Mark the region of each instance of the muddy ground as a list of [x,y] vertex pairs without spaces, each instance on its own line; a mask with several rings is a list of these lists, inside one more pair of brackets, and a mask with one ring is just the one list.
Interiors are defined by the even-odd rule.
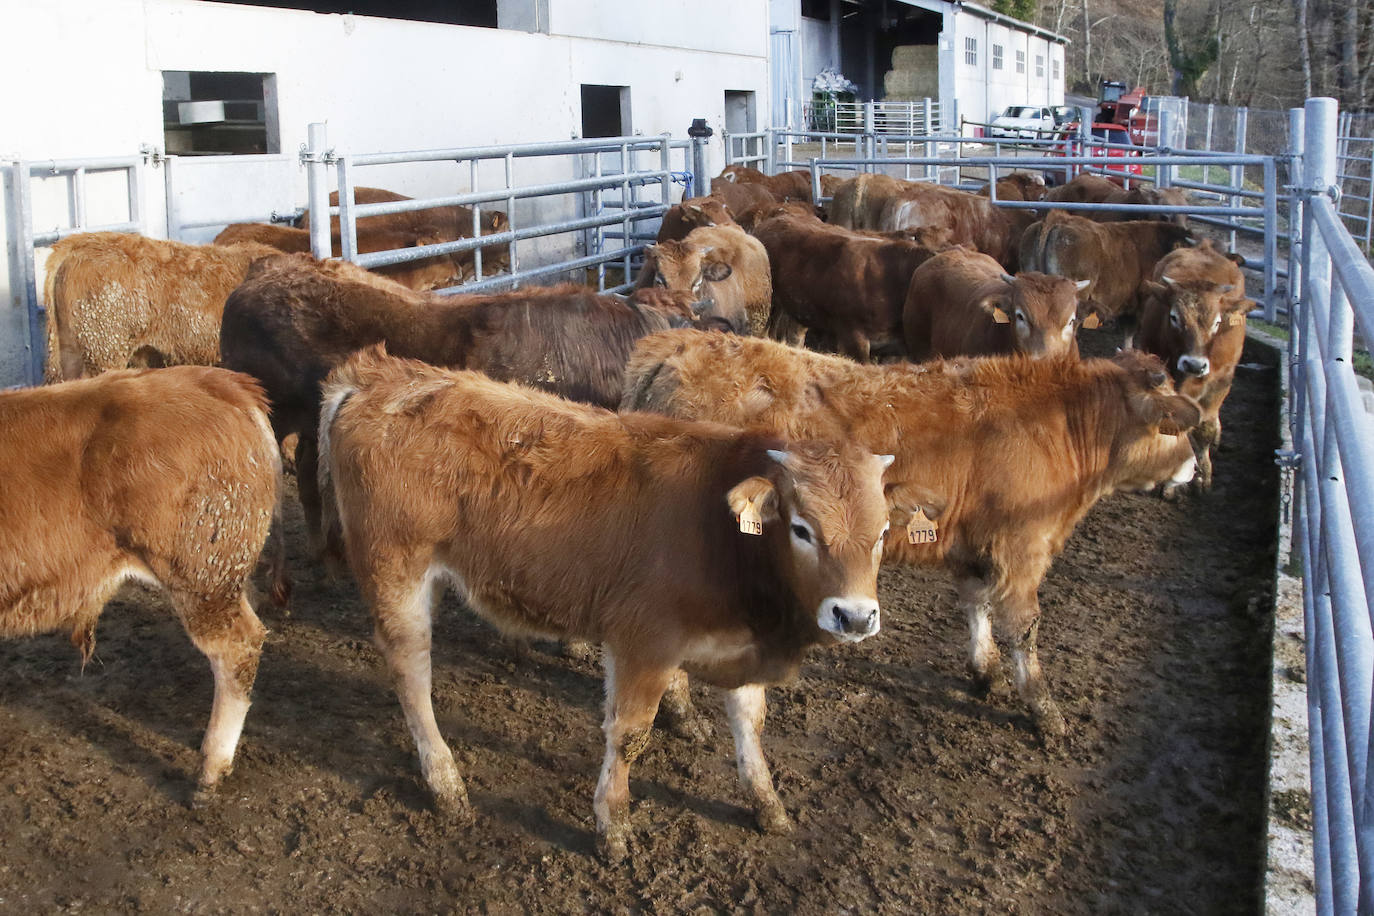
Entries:
[[[601,755],[599,667],[539,645],[522,654],[449,599],[435,627],[436,711],[465,772],[478,816],[472,828],[451,827],[430,808],[401,714],[352,587],[325,585],[297,553],[293,615],[263,611],[271,631],[235,771],[210,807],[188,807],[211,696],[209,668],[156,595],[132,589],[110,606],[99,626],[98,658],[85,671],[63,635],[0,643],[0,912],[574,912],[1255,913],[1262,869],[1270,595],[1275,508],[1276,357],[1251,345],[1225,412],[1215,492],[1181,507],[1144,495],[1117,495],[1101,503],[1081,526],[1043,585],[1042,661],[1070,725],[1066,740],[1044,747],[1012,698],[974,699],[964,675],[966,630],[943,572],[886,569],[881,580],[885,631],[858,646],[814,653],[795,684],[773,690],[764,747],[797,832],[785,838],[757,833],[736,776],[718,696],[699,688],[698,701],[716,723],[714,737],[696,746],[660,733],[632,771],[634,840],[628,864],[606,868],[593,855],[591,800]],[[292,545],[302,543],[299,512],[292,501]]]

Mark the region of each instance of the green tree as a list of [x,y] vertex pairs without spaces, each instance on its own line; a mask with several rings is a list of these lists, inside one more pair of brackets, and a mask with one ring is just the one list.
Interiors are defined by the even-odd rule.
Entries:
[[1038,0],[995,0],[990,6],[997,12],[1024,21],[1034,21],[1038,11]]
[[1210,67],[1215,64],[1222,48],[1216,25],[1203,35],[1200,44],[1188,47],[1181,39],[1174,25],[1179,0],[1165,0],[1163,12],[1166,44],[1173,73],[1172,95],[1197,97],[1200,82]]

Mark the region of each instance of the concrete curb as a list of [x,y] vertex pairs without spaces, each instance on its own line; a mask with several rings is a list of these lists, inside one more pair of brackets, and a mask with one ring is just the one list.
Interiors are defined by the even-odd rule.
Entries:
[[[1275,608],[1271,678],[1271,730],[1269,740],[1269,775],[1265,801],[1267,812],[1266,869],[1264,880],[1264,912],[1270,916],[1305,916],[1316,912],[1313,850],[1309,740],[1306,685],[1303,586],[1296,557],[1291,560],[1294,516],[1292,481],[1284,477],[1281,486],[1275,577]],[[1250,327],[1247,332],[1250,338],[1275,350],[1279,356],[1282,401],[1279,414],[1279,430],[1284,449],[1292,450],[1288,410],[1290,383],[1286,341]],[[1366,394],[1366,410],[1374,396]]]

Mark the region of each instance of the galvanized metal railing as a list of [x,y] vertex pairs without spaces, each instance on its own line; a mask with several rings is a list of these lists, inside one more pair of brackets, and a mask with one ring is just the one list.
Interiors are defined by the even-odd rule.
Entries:
[[[669,208],[674,180],[702,166],[674,169],[673,154],[700,159],[695,141],[674,141],[670,136],[605,138],[516,145],[368,154],[339,154],[328,148],[323,124],[310,124],[310,142],[300,155],[308,173],[312,249],[316,257],[330,256],[330,215],[338,214],[342,257],[367,269],[460,252],[473,252],[476,279],[440,292],[473,292],[514,287],[527,280],[594,267],[598,270],[598,288],[606,289],[606,265],[619,262],[622,282],[613,288],[628,289],[633,258],[643,252],[649,234],[636,229],[640,223],[660,218]],[[370,166],[443,161],[468,165],[471,191],[437,198],[365,204],[353,203],[354,171]],[[364,217],[458,205],[472,209],[472,237],[430,245],[367,253],[358,252],[357,220]],[[516,160],[552,157],[590,158],[589,175],[522,185],[515,177]],[[521,269],[519,262],[519,243],[530,239],[581,234],[585,255]],[[539,220],[520,227],[515,202],[575,195],[578,217]],[[507,245],[511,272],[490,277],[483,274],[482,251],[494,245]],[[481,216],[483,204],[503,204],[511,224],[504,231],[482,233]],[[501,187],[480,190],[479,165],[492,160],[503,163]],[[335,168],[340,204],[328,205],[328,170]],[[650,166],[640,164],[641,154],[653,160]]]
[[1319,913],[1374,913],[1374,784],[1370,783],[1371,691],[1374,686],[1374,603],[1374,429],[1362,405],[1352,363],[1353,338],[1356,327],[1367,341],[1374,335],[1374,272],[1342,220],[1333,198],[1337,176],[1337,105],[1334,99],[1308,99],[1305,108],[1305,136],[1300,194],[1306,199],[1298,241],[1302,292],[1295,305],[1289,354],[1293,379],[1291,424],[1301,482],[1299,526],[1302,541],[1312,773],[1317,908]]
[[[1337,203],[1338,211],[1354,237],[1362,242],[1366,253],[1374,252],[1374,136],[1361,136],[1352,115],[1346,113],[1341,115],[1337,144],[1337,186],[1342,194]],[[1366,125],[1365,130],[1374,129]]]
[[[43,379],[46,343],[45,310],[38,296],[35,248],[51,245],[62,238],[80,232],[95,231],[144,232],[142,173],[148,153],[133,156],[37,161],[14,160],[3,166],[7,214],[7,246],[10,294],[13,306],[22,312],[25,328],[28,383],[38,385]],[[127,185],[128,219],[119,222],[89,225],[87,180],[92,174],[123,172]],[[35,179],[59,179],[67,182],[68,211],[66,224],[39,231],[35,225],[31,182]]]

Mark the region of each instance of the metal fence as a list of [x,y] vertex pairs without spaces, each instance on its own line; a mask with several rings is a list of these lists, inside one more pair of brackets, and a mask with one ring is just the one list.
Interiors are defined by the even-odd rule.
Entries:
[[1371,690],[1374,685],[1374,636],[1370,635],[1374,593],[1374,468],[1371,464],[1371,420],[1363,410],[1351,358],[1355,329],[1367,338],[1374,333],[1374,271],[1349,233],[1332,198],[1337,178],[1339,139],[1336,101],[1310,98],[1297,125],[1305,125],[1300,190],[1304,204],[1297,247],[1301,264],[1301,296],[1296,300],[1289,356],[1293,379],[1290,421],[1296,455],[1289,456],[1300,470],[1298,533],[1302,542],[1307,654],[1308,709],[1311,747],[1317,905],[1318,913],[1374,913],[1374,793],[1370,782]]
[[929,98],[919,100],[899,101],[813,101],[805,103],[803,109],[805,130],[818,132],[894,134],[937,133],[943,130],[940,101]]
[[1335,184],[1340,190],[1340,196],[1336,203],[1339,214],[1354,237],[1362,241],[1366,255],[1374,254],[1374,116],[1343,113],[1339,119],[1337,143],[1337,180]]

